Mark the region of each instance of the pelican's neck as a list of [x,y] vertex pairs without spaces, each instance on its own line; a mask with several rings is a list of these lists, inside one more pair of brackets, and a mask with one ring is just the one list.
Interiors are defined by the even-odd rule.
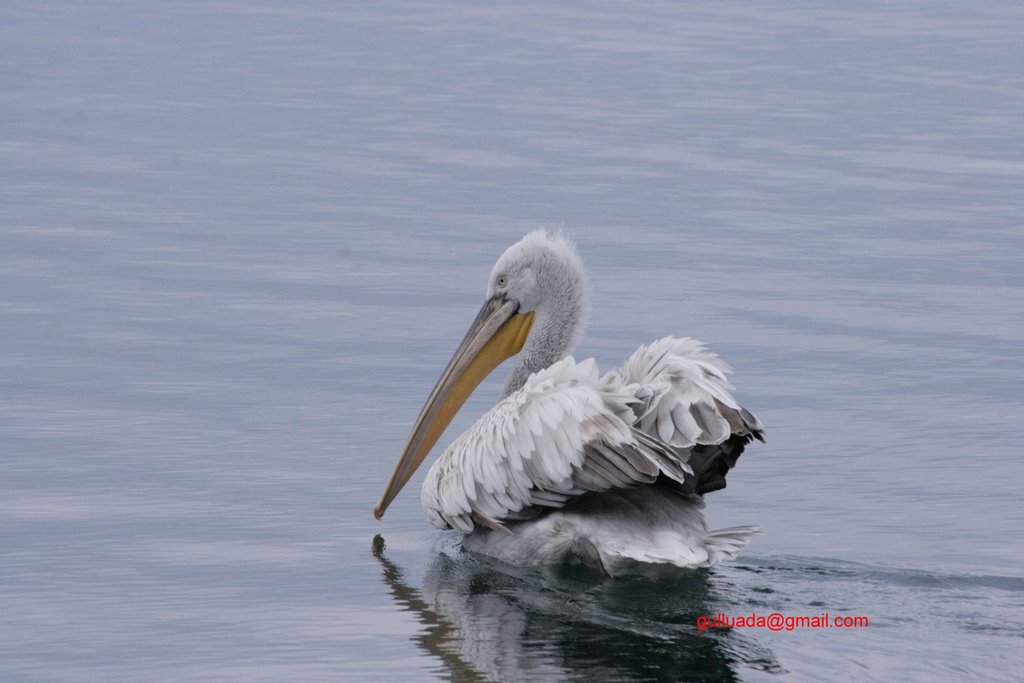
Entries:
[[512,368],[502,395],[506,397],[523,387],[529,376],[550,366],[568,355],[572,350],[582,331],[587,305],[586,284],[581,282],[558,297],[554,297],[550,306],[538,307],[532,329]]

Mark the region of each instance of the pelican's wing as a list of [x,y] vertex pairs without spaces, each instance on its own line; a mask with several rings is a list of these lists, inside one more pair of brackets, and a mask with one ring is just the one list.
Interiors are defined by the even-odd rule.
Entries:
[[725,486],[725,475],[751,439],[764,440],[764,430],[759,420],[735,401],[727,375],[732,369],[715,354],[706,350],[701,342],[688,338],[667,337],[640,348],[617,370],[609,373],[601,380],[610,386],[620,386],[638,399],[632,406],[635,416],[635,429],[674,448],[696,473],[696,479],[686,481],[693,492],[703,494]]
[[636,425],[643,432],[671,446],[684,448],[702,444],[719,444],[734,435],[763,438],[763,428],[757,418],[737,403],[731,394],[733,387],[726,378],[731,368],[715,354],[706,350],[701,342],[688,338],[666,337],[647,346],[642,346],[616,371],[605,376],[604,380],[613,385],[620,382],[626,390],[635,395],[638,401],[633,407],[636,414]]
[[521,389],[508,396],[460,436],[430,468],[422,490],[422,504],[432,523],[442,528],[452,527],[468,533],[477,525],[500,528],[502,521],[530,518],[545,508],[558,508],[585,492],[629,488],[654,482],[661,473],[680,482],[691,470],[674,452],[632,430],[630,406],[635,399],[631,393],[600,380],[593,359],[577,363],[569,357],[531,376]]

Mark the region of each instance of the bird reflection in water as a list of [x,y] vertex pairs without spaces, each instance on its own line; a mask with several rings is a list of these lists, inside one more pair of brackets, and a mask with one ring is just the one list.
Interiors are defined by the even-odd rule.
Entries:
[[440,551],[427,570],[421,589],[407,583],[402,569],[386,556],[384,539],[378,534],[373,541],[373,555],[381,563],[383,580],[401,610],[412,612],[425,629],[414,640],[423,652],[440,660],[453,681],[617,680],[622,681],[737,681],[743,668],[775,673],[783,671],[771,651],[738,631],[697,631],[696,616],[722,611],[723,598],[715,598],[714,575],[708,570],[686,570],[673,578],[654,581],[609,581],[583,566],[544,570],[511,567],[461,553],[456,558]]

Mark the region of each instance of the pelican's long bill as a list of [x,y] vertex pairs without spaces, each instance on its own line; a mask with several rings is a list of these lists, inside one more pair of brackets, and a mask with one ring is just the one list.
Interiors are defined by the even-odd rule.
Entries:
[[518,314],[519,302],[497,296],[486,301],[429,397],[416,422],[405,448],[382,497],[374,510],[375,518],[380,519],[388,507],[422,462],[470,394],[489,373],[503,361],[521,350],[533,322],[533,312]]

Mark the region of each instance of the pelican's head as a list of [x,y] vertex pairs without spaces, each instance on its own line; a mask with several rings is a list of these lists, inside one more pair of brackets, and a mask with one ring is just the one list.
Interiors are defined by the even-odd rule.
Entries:
[[501,297],[518,303],[520,313],[534,313],[536,318],[526,344],[506,383],[504,395],[508,395],[522,386],[530,374],[547,367],[567,354],[578,340],[589,305],[589,288],[585,269],[573,243],[563,234],[552,235],[541,228],[529,233],[521,240],[507,249],[494,266],[488,284],[487,299]]
[[584,311],[587,305],[588,289],[585,270],[574,244],[563,234],[552,235],[541,228],[531,232],[518,242],[507,249],[494,265],[488,283],[486,298],[490,299],[498,296],[517,301],[521,312],[542,311],[554,312],[558,309],[572,308]]
[[520,388],[530,374],[546,367],[567,354],[580,334],[589,299],[585,270],[572,242],[563,235],[552,235],[540,229],[531,232],[504,252],[495,265],[488,281],[484,304],[425,404],[382,498],[374,510],[375,517],[379,519],[422,462],[467,398],[485,377],[505,359],[522,352],[506,385],[505,395]]

